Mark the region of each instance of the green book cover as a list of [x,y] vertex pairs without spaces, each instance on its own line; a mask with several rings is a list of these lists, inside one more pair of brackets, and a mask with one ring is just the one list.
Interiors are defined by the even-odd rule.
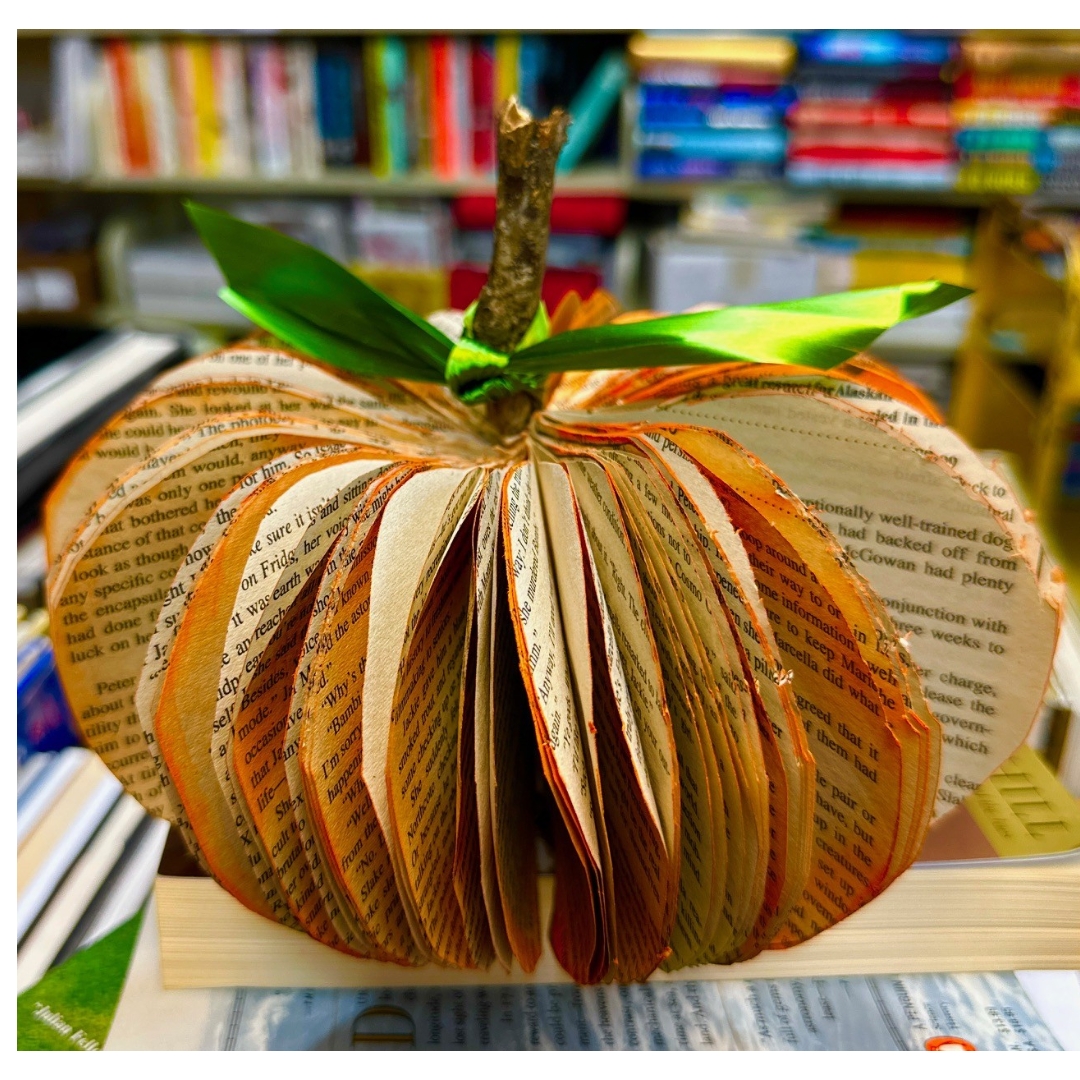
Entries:
[[38,983],[24,991],[17,999],[17,1050],[101,1050],[108,1035],[135,947],[142,918],[141,911],[130,920],[48,972]]

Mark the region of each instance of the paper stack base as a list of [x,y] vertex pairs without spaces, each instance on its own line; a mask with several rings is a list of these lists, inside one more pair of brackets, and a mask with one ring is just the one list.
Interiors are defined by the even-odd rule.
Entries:
[[[817,976],[1080,968],[1080,860],[1047,858],[914,867],[880,896],[835,927],[793,949],[770,951],[742,964],[701,966],[672,973],[657,971],[651,980],[792,978]],[[486,971],[454,971],[431,964],[416,969],[352,958],[253,913],[209,878],[158,876],[156,886],[163,983],[166,988],[251,987],[371,987],[569,983],[547,945],[534,972],[504,971],[497,965]],[[552,891],[552,880],[541,878],[541,904],[546,926]]]

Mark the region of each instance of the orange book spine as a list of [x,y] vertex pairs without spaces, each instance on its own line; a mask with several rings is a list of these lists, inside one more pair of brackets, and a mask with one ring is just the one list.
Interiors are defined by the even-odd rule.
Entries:
[[151,158],[145,111],[140,93],[131,45],[123,41],[110,41],[105,44],[105,55],[113,83],[122,156],[127,171],[136,174],[149,173],[151,166]]
[[453,93],[449,84],[450,68],[450,42],[445,37],[433,37],[430,42],[431,76],[430,81],[432,133],[434,167],[436,174],[445,177],[454,175],[456,167],[453,154],[452,135],[452,123]]

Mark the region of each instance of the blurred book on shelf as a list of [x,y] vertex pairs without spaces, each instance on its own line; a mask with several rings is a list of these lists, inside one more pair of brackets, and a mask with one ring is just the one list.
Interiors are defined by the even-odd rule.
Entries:
[[17,392],[17,486],[20,520],[24,514],[34,514],[45,491],[80,446],[114,412],[125,403],[163,367],[184,357],[184,342],[177,336],[127,331],[102,334],[83,347],[45,367],[19,382]]
[[959,190],[1027,195],[1037,191],[1048,197],[1080,197],[1080,38],[1073,32],[1063,32],[1053,38],[1016,32],[1009,36],[973,34],[960,43],[962,70],[956,82],[953,106],[957,143],[960,154]]
[[783,83],[796,57],[795,43],[789,36],[731,36],[727,37],[638,35],[630,40],[629,53],[638,73],[637,118],[634,133],[635,172],[643,179],[767,179],[782,176],[786,142],[784,113],[791,100],[791,89]]
[[799,39],[800,61],[795,87],[798,103],[790,112],[786,176],[795,184],[815,186],[881,187],[914,190],[948,190],[955,182],[955,153],[947,112],[949,88],[944,75],[956,54],[956,41],[950,37],[924,36],[892,31],[833,30],[806,34]]
[[581,122],[569,144],[565,169],[590,154],[613,160],[618,127],[614,114],[625,73],[622,35],[590,35],[587,43],[568,36],[554,44],[537,34],[321,37],[262,37],[162,32],[160,36],[118,34],[100,39],[68,35],[20,44],[19,172],[21,176],[151,179],[184,178],[262,179],[315,178],[333,169],[364,169],[381,178],[416,172],[447,179],[494,174],[495,111],[511,92],[536,112],[577,101]]

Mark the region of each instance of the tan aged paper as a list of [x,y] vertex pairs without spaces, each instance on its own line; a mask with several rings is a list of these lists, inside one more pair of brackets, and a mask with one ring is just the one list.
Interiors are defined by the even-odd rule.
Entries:
[[[312,886],[303,879],[321,866],[328,871],[321,880],[334,930],[344,944],[371,942],[380,956],[414,962],[419,958],[410,934],[401,930],[403,914],[386,843],[370,808],[370,797],[358,776],[362,739],[355,732],[361,718],[321,672],[328,653],[341,642],[323,628],[335,625],[338,601],[349,588],[349,602],[357,607],[364,601],[344,579],[349,572],[362,582],[367,563],[354,567],[361,553],[368,559],[371,547],[364,548],[391,494],[416,471],[410,466],[399,466],[377,477],[366,491],[327,557],[290,686],[287,723],[282,754],[289,804],[283,812],[294,824],[294,844],[283,856],[294,866],[283,878],[286,888],[302,886],[301,897]],[[356,788],[352,804],[347,806],[340,835],[328,836],[322,801],[346,784],[338,784],[341,774],[351,778],[347,785]],[[311,780],[311,765],[305,778],[301,765],[303,743],[310,744],[306,753],[331,766]],[[346,668],[355,665],[355,651],[349,641]],[[369,853],[363,858],[353,849],[359,838]],[[329,715],[322,723],[316,722],[320,708],[326,705]],[[329,740],[320,752],[320,740]]]
[[[312,882],[296,879],[309,863],[296,850],[295,819],[290,811],[283,756],[292,674],[303,643],[326,555],[352,511],[376,476],[385,473],[388,462],[353,459],[304,476],[280,494],[263,518],[241,578],[224,648],[237,670],[222,669],[211,754],[225,795],[232,785],[240,787],[239,812],[246,812],[264,844],[287,903],[308,931],[334,945],[340,940],[325,909],[320,864],[311,866]],[[229,771],[222,768],[223,759],[230,763]]]
[[[192,543],[160,607],[153,635],[149,643],[135,694],[135,705],[139,720],[162,791],[164,805],[162,815],[180,828],[194,854],[198,855],[198,845],[157,744],[154,721],[170,653],[190,597],[213,549],[224,533],[241,502],[258,490],[244,479],[219,502],[217,511],[206,521],[200,534]],[[256,467],[257,484],[263,484],[304,461],[319,457],[325,458],[342,452],[341,446],[312,446],[300,447]]]
[[[471,647],[475,655],[474,698],[472,706],[474,786],[476,804],[478,852],[482,893],[493,950],[501,965],[509,971],[514,954],[508,934],[508,919],[503,909],[509,899],[501,893],[498,877],[493,828],[492,702],[494,659],[493,655],[494,585],[496,543],[499,530],[499,514],[503,472],[497,469],[487,474],[478,504],[474,533],[473,602],[473,638]],[[520,851],[521,857],[528,857],[528,851]]]
[[[217,500],[200,498],[196,489],[203,476],[225,477],[228,491],[251,473],[258,463],[305,444],[334,441],[331,429],[251,417],[234,417],[182,438],[160,457],[148,461],[100,503],[55,567],[47,588],[60,629],[56,635],[56,660],[75,716],[87,741],[131,792],[155,813],[167,806],[134,705],[135,690],[160,608],[193,540],[217,509]],[[98,660],[110,657],[110,678],[102,680]]]
[[[693,409],[694,416],[703,412],[770,465],[832,528],[854,564],[882,598],[921,669],[927,696],[945,731],[938,813],[958,803],[1013,751],[1033,719],[1044,690],[1045,663],[1055,637],[1057,612],[1053,599],[1040,596],[1040,582],[1015,546],[1012,521],[1004,521],[981,492],[958,483],[945,459],[920,454],[900,430],[873,423],[842,402],[808,396],[756,395],[711,401]],[[975,481],[1000,500],[1006,499],[1006,489],[983,478]],[[1031,664],[1007,662],[1020,650],[1032,657]],[[782,425],[791,438],[769,438],[771,431]]]
[[[478,497],[482,470],[436,469],[414,476],[395,491],[383,512],[371,575],[367,656],[373,661],[366,673],[364,692],[362,773],[375,813],[389,848],[397,881],[405,880],[405,855],[393,829],[388,784],[390,728],[394,721],[393,704],[409,640],[416,627],[416,618],[448,548],[472,502]],[[437,957],[409,891],[399,890],[414,942],[432,960]]]

